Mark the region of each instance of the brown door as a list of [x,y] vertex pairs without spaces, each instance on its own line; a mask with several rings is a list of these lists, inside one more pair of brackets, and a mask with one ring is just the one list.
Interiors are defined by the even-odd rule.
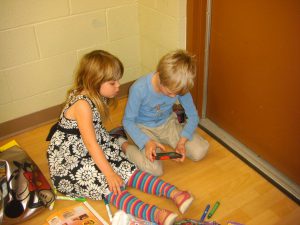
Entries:
[[[212,2],[210,51],[207,93],[207,104],[206,117],[226,131],[297,183],[300,184],[300,44],[300,1],[296,0],[229,0],[216,0]],[[203,75],[203,66],[201,60],[203,56],[203,48],[199,47],[199,43],[204,43],[204,36],[198,35],[198,41],[194,30],[203,30],[203,21],[191,24],[192,16],[205,11],[205,1],[198,5],[193,1],[188,1],[188,49],[195,52],[199,58],[199,77]],[[202,98],[201,84],[202,78],[198,78],[197,90],[193,92],[199,112],[201,112]],[[199,8],[190,7],[194,4]]]

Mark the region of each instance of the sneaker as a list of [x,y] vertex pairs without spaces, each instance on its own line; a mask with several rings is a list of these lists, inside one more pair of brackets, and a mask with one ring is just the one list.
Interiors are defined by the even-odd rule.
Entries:
[[175,221],[178,216],[178,215],[170,211],[164,209],[160,209],[157,214],[156,221],[158,221],[158,225],[173,225]]
[[193,201],[194,199],[192,195],[188,192],[184,191],[179,191],[179,192],[175,194],[172,198],[179,210],[183,215],[187,210]]
[[113,129],[109,131],[109,133],[111,136],[116,138],[120,138],[120,137],[127,140],[128,139],[123,126],[118,126],[120,127],[113,128]]

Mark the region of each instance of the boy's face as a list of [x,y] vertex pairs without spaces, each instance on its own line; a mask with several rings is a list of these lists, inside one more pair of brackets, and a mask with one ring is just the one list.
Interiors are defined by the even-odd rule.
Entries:
[[171,92],[173,91],[171,91],[166,87],[160,84],[159,83],[159,88],[161,93],[169,97],[173,98],[178,94]]

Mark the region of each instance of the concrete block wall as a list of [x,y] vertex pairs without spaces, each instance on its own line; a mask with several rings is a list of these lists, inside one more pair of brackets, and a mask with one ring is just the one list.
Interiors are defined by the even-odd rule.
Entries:
[[82,55],[94,49],[104,49],[118,56],[125,65],[125,74],[120,83],[125,83],[136,79],[146,71],[152,71],[159,57],[168,50],[181,47],[185,48],[185,8],[186,0],[88,0],[0,0],[0,123],[8,121],[60,104],[65,100],[65,95],[73,80],[73,74],[77,64]]
[[154,70],[160,58],[169,51],[180,48],[185,49],[186,47],[186,0],[140,0],[138,13],[139,13],[140,38],[141,46],[141,53],[142,73],[147,73]]

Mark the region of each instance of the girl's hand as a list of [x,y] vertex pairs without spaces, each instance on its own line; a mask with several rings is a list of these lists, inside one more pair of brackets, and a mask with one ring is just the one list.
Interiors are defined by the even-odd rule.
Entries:
[[179,153],[183,156],[181,157],[183,158],[175,159],[175,161],[182,162],[185,160],[186,152],[185,144],[187,140],[186,138],[181,137],[177,144],[175,151],[178,153]]
[[146,143],[145,148],[145,153],[147,158],[152,162],[154,161],[156,154],[156,148],[160,148],[161,150],[165,151],[165,147],[161,144],[153,140],[150,140]]
[[121,194],[121,188],[124,184],[123,181],[119,175],[114,172],[112,172],[112,173],[106,176],[106,180],[107,180],[109,186],[109,190],[115,194]]

